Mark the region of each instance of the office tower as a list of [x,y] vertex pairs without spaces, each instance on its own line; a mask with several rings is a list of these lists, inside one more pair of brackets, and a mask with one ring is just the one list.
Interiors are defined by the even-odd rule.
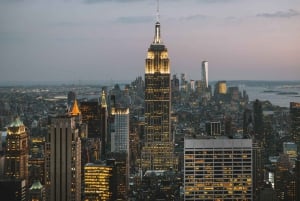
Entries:
[[71,111],[68,115],[55,117],[51,119],[51,123],[49,127],[49,134],[46,153],[47,154],[46,159],[47,162],[46,167],[48,167],[46,175],[47,177],[46,183],[48,187],[50,199],[52,201],[62,201],[66,200],[75,201],[79,201],[81,198],[81,142],[79,134],[81,132],[79,127],[80,123],[80,111],[78,108],[77,102],[75,99],[74,105]]
[[288,155],[289,157],[289,159],[293,167],[295,164],[295,163],[297,156],[297,145],[295,143],[291,142],[283,142],[283,153]]
[[184,73],[182,73],[180,77],[180,87],[181,91],[186,91],[187,89],[187,84],[186,77]]
[[27,193],[26,180],[22,179],[13,179],[7,178],[9,179],[0,179],[0,200],[3,201],[26,201],[28,200]]
[[94,201],[98,200],[105,201],[109,201],[111,198],[112,194],[111,187],[112,167],[105,164],[102,164],[98,162],[94,163],[89,163],[85,165],[84,170],[84,182],[85,186],[84,193],[84,200],[87,201]]
[[129,108],[117,108],[113,107],[111,112],[112,118],[113,119],[111,123],[111,152],[124,152],[129,153]]
[[258,140],[263,140],[264,136],[264,132],[263,115],[262,102],[258,100],[255,100],[254,104],[253,102],[253,119],[254,119],[253,123],[253,127],[255,135]]
[[225,101],[227,97],[226,94],[227,96],[227,85],[226,81],[218,81],[215,85],[214,94],[214,98],[218,101]]
[[100,128],[101,146],[101,159],[104,159],[106,154],[107,146],[107,142],[108,142],[107,138],[108,122],[108,111],[107,106],[106,95],[104,90],[102,90],[100,106]]
[[15,118],[15,120],[8,126],[6,140],[7,143],[6,148],[5,162],[4,173],[5,177],[9,178],[10,179],[18,179],[25,180],[27,187],[28,181],[28,149],[29,151],[28,142],[28,136],[25,125],[23,123],[19,118]]
[[224,200],[228,201],[243,200],[252,201],[252,183],[252,139],[231,139],[221,136],[222,137],[185,138],[184,145],[184,201],[194,200],[200,201],[203,200],[207,201]]
[[[252,154],[253,162],[253,186],[253,201],[258,200],[261,193],[264,194],[272,193],[273,192],[265,191],[264,191],[263,187],[265,186],[264,175],[264,165],[263,150],[264,150],[261,142],[257,141],[254,138],[253,143],[253,150]],[[273,193],[274,195],[275,197],[275,193]]]
[[45,158],[44,154],[45,144],[45,138],[43,137],[35,137],[31,136],[30,139],[30,143],[29,158],[28,163],[29,177],[28,181],[29,181],[28,186],[30,186],[34,183],[33,182],[37,180],[41,182],[42,185],[46,184],[45,183]]
[[145,64],[145,142],[142,153],[142,166],[143,170],[159,170],[157,169],[167,170],[175,167],[173,150],[174,150],[172,139],[170,118],[171,104],[171,93],[170,70],[170,66],[167,48],[165,46],[160,39],[161,31],[160,23],[157,21],[155,25],[155,34],[153,43],[149,47]]
[[218,136],[222,135],[221,124],[221,122],[219,121],[207,121],[206,123],[205,121],[205,126],[207,135],[212,136]]
[[[87,141],[96,141],[100,140],[101,142],[99,148],[97,148],[97,153],[95,152],[96,156],[95,160],[102,160],[105,158],[107,143],[107,121],[108,116],[106,100],[106,96],[104,91],[103,90],[100,98],[99,101],[91,101],[81,102],[80,105],[80,109],[82,116],[82,122],[87,124],[88,126],[88,136],[86,136],[90,139]],[[90,161],[88,162],[92,162],[94,161]]]
[[298,156],[295,163],[295,181],[296,201],[299,201],[300,199],[300,155],[298,155]]
[[208,87],[208,61],[203,61],[202,64],[202,81],[206,90]]
[[276,164],[275,171],[275,179],[274,177],[275,188],[276,194],[279,201],[292,201],[292,199],[290,199],[289,194],[288,192],[291,187],[292,177],[290,170],[291,172],[291,166],[288,155],[286,154],[280,154],[280,155]]
[[253,112],[249,105],[247,105],[243,113],[243,134],[245,135],[254,133],[253,132]]
[[128,158],[128,154],[124,152],[123,153],[119,152],[115,152],[113,153],[109,153],[108,159],[106,161],[106,165],[112,167],[112,177],[110,182],[112,194],[111,200],[128,200],[129,182],[129,178],[128,165],[129,163]]
[[111,108],[110,126],[111,146],[111,152],[107,154],[107,164],[113,167],[113,184],[118,187],[113,191],[113,195],[112,200],[121,199],[127,199],[129,186],[128,187],[129,173],[129,125],[129,108],[125,108],[115,107],[114,104]]
[[291,102],[290,105],[290,121],[291,121],[290,125],[291,131],[290,130],[291,136],[293,140],[297,145],[298,150],[300,150],[300,103],[298,102]]
[[179,79],[177,78],[176,74],[174,74],[172,79],[171,82],[171,91],[172,103],[179,103],[180,99],[179,83]]

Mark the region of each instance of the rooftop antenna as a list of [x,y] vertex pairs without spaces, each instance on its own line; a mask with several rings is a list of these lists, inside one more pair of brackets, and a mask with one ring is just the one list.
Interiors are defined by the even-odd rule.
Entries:
[[160,17],[159,10],[159,0],[157,0],[157,4],[156,17],[157,22],[159,22]]

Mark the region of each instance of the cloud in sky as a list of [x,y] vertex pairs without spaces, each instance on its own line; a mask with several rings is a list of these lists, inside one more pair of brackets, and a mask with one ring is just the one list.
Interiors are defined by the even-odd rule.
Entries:
[[290,9],[286,11],[279,11],[271,13],[261,13],[257,14],[258,17],[275,18],[288,18],[298,16],[300,15],[300,12],[296,10],[292,9]]
[[[144,74],[144,62],[147,50],[153,39],[156,16],[156,0],[7,0],[0,0],[0,80],[54,80],[75,79],[88,80],[123,79],[132,80],[137,76]],[[286,1],[278,0],[253,0],[249,1],[229,0],[161,0],[160,4],[162,32],[162,38],[169,51],[172,73],[185,73],[193,79],[199,79],[201,61],[205,59],[209,61],[209,73],[210,79],[258,79],[258,71],[269,72],[261,75],[262,79],[272,79],[276,78],[289,79],[298,78],[300,73],[298,54],[300,50],[300,26],[298,17],[300,9],[299,0],[290,0]],[[279,23],[264,23],[266,16]]]
[[118,17],[116,21],[116,22],[121,23],[127,24],[142,23],[152,22],[153,20],[153,16],[126,16],[122,17]]
[[96,3],[111,2],[127,3],[136,2],[143,1],[141,0],[84,0],[84,3],[91,4]]

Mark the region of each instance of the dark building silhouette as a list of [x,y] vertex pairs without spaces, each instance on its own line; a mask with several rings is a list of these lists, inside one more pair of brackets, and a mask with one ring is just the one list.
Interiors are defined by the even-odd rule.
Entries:
[[263,140],[264,135],[264,131],[263,114],[262,104],[259,100],[255,100],[255,102],[253,104],[253,129],[256,136],[256,139]]
[[[94,159],[97,160],[104,159],[105,157],[107,145],[107,120],[108,116],[106,100],[106,96],[104,92],[104,90],[101,95],[101,97],[99,101],[93,101],[81,102],[80,105],[80,109],[82,117],[82,122],[88,125],[88,133],[87,138],[93,138],[96,140],[100,140],[101,142],[100,149],[98,155],[100,158],[96,158]],[[94,161],[90,161],[88,162],[92,162]]]
[[27,193],[26,180],[22,179],[0,179],[0,200],[3,201],[26,201],[27,199]]
[[295,102],[291,102],[290,105],[290,122],[291,120],[290,126],[291,130],[290,131],[292,139],[297,145],[297,149],[300,150],[300,103]]

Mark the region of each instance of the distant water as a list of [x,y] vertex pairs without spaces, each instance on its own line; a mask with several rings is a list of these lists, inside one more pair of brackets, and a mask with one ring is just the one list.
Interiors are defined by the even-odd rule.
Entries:
[[252,101],[257,99],[261,101],[269,100],[273,105],[276,105],[282,107],[288,107],[289,109],[290,103],[291,102],[300,102],[300,81],[229,81],[231,82],[227,82],[229,87],[230,86],[238,86],[240,90],[246,90],[247,93],[249,97],[249,100]]

